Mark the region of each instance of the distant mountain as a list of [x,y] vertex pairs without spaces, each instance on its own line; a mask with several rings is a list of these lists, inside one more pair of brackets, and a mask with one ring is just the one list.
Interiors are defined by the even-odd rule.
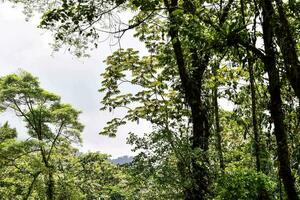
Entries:
[[130,156],[124,155],[126,156],[122,156],[114,159],[110,159],[110,160],[112,163],[120,165],[132,162],[133,161],[133,157],[131,156]]

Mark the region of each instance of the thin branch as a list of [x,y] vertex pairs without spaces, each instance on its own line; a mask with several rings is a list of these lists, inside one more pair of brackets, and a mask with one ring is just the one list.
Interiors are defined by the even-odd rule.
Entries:
[[47,160],[49,161],[53,148],[59,136],[61,135],[63,127],[65,122],[63,121],[62,121],[57,133],[52,143],[49,151],[47,156]]

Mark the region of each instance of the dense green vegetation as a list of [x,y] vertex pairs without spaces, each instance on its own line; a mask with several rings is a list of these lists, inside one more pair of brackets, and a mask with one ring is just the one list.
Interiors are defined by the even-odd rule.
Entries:
[[[43,12],[39,27],[51,31],[54,37],[53,48],[57,50],[62,47],[67,47],[69,51],[79,57],[88,55],[89,50],[98,47],[100,34],[108,34],[120,40],[127,30],[134,29],[136,37],[146,45],[149,55],[141,57],[135,49],[119,49],[106,59],[106,69],[102,75],[102,85],[98,92],[106,94],[101,101],[101,110],[125,110],[126,114],[121,118],[113,118],[99,134],[115,137],[119,127],[129,122],[149,121],[154,129],[140,137],[131,131],[128,141],[138,154],[130,164],[117,166],[109,162],[106,155],[95,153],[82,154],[73,145],[79,142],[83,126],[78,120],[79,112],[70,105],[61,103],[59,97],[40,88],[38,79],[26,72],[4,76],[0,80],[0,107],[2,111],[13,110],[17,117],[24,120],[30,139],[23,141],[18,140],[16,131],[7,123],[3,123],[0,132],[1,179],[0,186],[0,199],[182,199],[188,200],[219,199],[233,200],[240,199],[279,199],[298,200],[300,188],[300,64],[299,59],[300,3],[296,1],[268,0],[217,0],[206,1],[184,0],[60,0],[53,1],[32,0],[10,0],[16,3],[24,3],[25,12],[30,16],[34,12]],[[121,21],[122,12],[132,12],[133,15],[128,24]],[[135,89],[129,92],[124,85]]]

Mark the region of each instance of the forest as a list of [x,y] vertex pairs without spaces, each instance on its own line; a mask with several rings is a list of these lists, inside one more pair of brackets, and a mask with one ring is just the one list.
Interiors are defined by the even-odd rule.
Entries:
[[[93,49],[102,48],[100,39],[104,34],[122,44],[122,37],[130,31],[145,45],[148,55],[141,55],[138,49],[120,48],[105,59],[105,71],[98,77],[101,84],[98,92],[104,96],[98,102],[101,111],[126,113],[121,117],[113,117],[99,133],[108,137],[118,137],[118,132],[125,124],[146,122],[151,124],[152,130],[139,135],[134,129],[128,132],[127,140],[136,154],[130,163],[114,164],[106,152],[82,152],[78,149],[84,125],[79,118],[81,111],[62,101],[60,96],[42,88],[39,79],[29,72],[23,70],[0,77],[0,113],[13,112],[15,119],[23,120],[28,139],[19,139],[15,125],[5,121],[0,121],[0,200],[145,200],[299,200],[300,192],[300,1],[296,0],[32,0],[6,0],[14,4],[23,6],[24,18],[30,19],[34,15],[40,15],[39,28],[51,33],[53,40],[52,47],[55,52],[65,48],[73,57],[87,59]],[[127,22],[122,18],[125,14],[131,16]],[[96,123],[102,119],[94,119]]]

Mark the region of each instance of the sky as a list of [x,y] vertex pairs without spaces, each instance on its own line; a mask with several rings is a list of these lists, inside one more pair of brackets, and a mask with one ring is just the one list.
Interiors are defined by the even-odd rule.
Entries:
[[[79,59],[71,55],[63,49],[59,52],[54,53],[49,44],[52,40],[51,34],[45,31],[37,28],[38,21],[38,17],[33,17],[27,23],[20,7],[13,7],[12,4],[0,2],[0,25],[1,29],[0,36],[0,76],[17,72],[19,68],[27,71],[39,78],[42,88],[55,93],[62,97],[62,102],[69,103],[82,112],[80,120],[85,126],[83,133],[83,143],[79,150],[84,151],[98,151],[112,155],[113,158],[125,155],[134,155],[130,147],[126,142],[127,133],[131,131],[140,132],[151,129],[150,125],[145,123],[131,124],[121,127],[119,130],[116,138],[109,138],[98,134],[108,121],[118,114],[122,115],[124,113],[106,112],[98,110],[101,106],[100,102],[103,95],[97,91],[101,86],[101,79],[100,75],[106,67],[103,61],[108,56],[114,52],[118,47],[109,45],[109,41],[99,44],[99,48],[91,53],[91,57],[83,59]],[[16,119],[13,113],[4,113],[0,115],[0,124],[8,120],[12,126],[17,128],[21,138],[26,138],[24,126],[21,119]],[[121,41],[122,48],[133,48],[138,50],[143,54],[147,53],[144,47],[137,39],[132,37],[132,32],[128,32],[123,37]]]

